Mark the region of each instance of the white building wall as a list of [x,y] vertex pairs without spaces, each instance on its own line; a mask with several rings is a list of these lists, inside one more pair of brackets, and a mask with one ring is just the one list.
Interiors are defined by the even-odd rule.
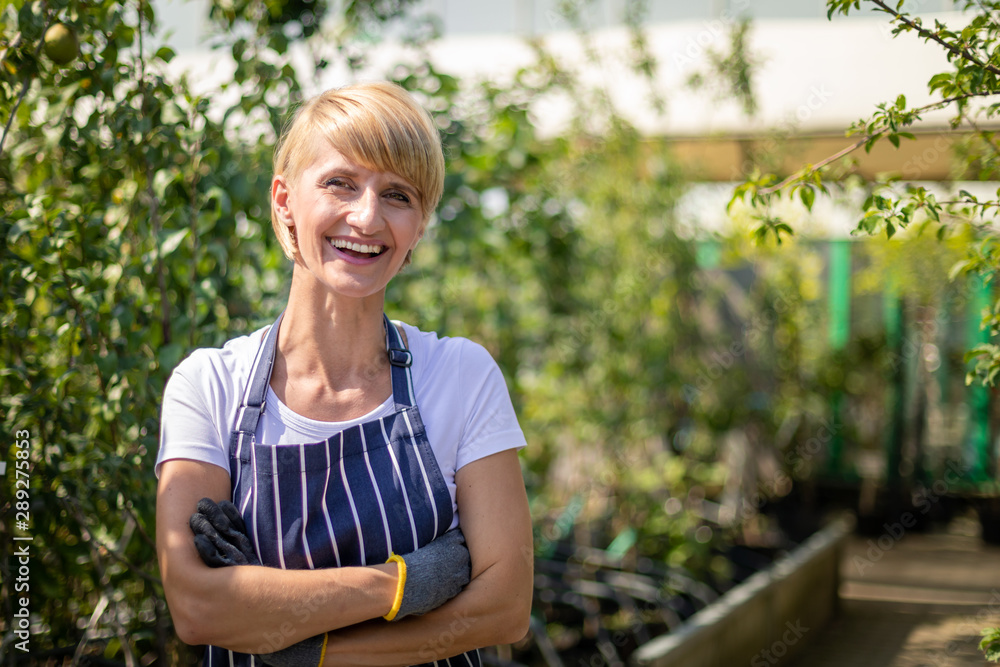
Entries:
[[[443,70],[466,78],[503,77],[533,57],[523,38],[529,35],[542,36],[551,49],[567,62],[581,68],[587,81],[606,86],[624,114],[645,132],[680,135],[741,134],[774,127],[805,131],[839,130],[871,112],[875,105],[904,94],[913,106],[929,100],[925,84],[932,74],[950,68],[940,49],[909,33],[893,39],[885,15],[827,19],[823,0],[709,0],[704,2],[652,1],[648,3],[648,44],[660,67],[656,87],[667,102],[667,114],[655,115],[648,105],[648,83],[631,74],[625,63],[629,37],[621,22],[624,0],[579,0],[583,20],[593,27],[594,43],[602,55],[600,68],[586,66],[579,40],[559,8],[560,0],[513,0],[486,2],[463,0],[426,0],[421,8],[442,15],[445,35],[431,50],[435,64]],[[744,13],[754,18],[751,49],[761,63],[754,81],[760,108],[756,118],[746,119],[735,101],[719,101],[709,93],[692,91],[684,84],[690,74],[706,66],[706,50],[727,48],[729,30]],[[205,0],[156,0],[162,32],[180,54],[174,65],[218,83],[232,68],[223,55],[206,50]],[[391,44],[380,44],[372,54],[364,78],[382,77],[407,54]],[[538,121],[543,129],[557,129],[572,100],[550,100],[539,106]],[[348,82],[354,74],[336,69],[313,83],[316,91]],[[921,10],[941,10],[950,0],[909,0],[908,6]],[[963,16],[956,11],[934,15],[951,24],[962,24]],[[929,115],[926,122],[943,126],[948,114]]]

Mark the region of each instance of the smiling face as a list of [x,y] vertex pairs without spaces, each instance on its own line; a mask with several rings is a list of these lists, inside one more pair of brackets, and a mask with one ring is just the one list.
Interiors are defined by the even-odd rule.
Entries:
[[[369,82],[329,90],[305,102],[282,134],[274,155],[275,182],[311,184],[304,171],[322,163],[330,148],[356,166],[364,166],[370,171],[394,174],[418,196],[422,224],[427,223],[442,194],[444,175],[444,161],[437,129],[429,114],[400,86],[386,82]],[[276,200],[272,197],[272,226],[287,257],[297,260],[300,251],[287,223],[278,212]]]
[[294,180],[277,174],[272,181],[272,211],[294,235],[296,272],[309,272],[304,277],[330,292],[344,296],[362,298],[382,294],[388,282],[401,268],[408,254],[421,238],[425,227],[422,203],[417,188],[410,182],[394,173],[374,170],[349,159],[327,142],[321,140],[314,148],[313,159]]

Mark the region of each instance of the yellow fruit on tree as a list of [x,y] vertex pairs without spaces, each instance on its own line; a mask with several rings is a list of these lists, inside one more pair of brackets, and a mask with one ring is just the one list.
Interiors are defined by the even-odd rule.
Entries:
[[62,23],[57,23],[48,28],[44,36],[44,52],[55,64],[64,65],[75,59],[78,54],[79,46],[77,35],[71,28]]

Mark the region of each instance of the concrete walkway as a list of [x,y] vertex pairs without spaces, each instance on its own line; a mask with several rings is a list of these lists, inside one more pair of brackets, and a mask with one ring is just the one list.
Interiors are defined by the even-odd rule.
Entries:
[[847,546],[841,566],[841,608],[838,616],[820,636],[814,637],[793,662],[791,667],[958,667],[991,665],[978,649],[981,628],[1000,625],[1000,547],[984,545],[978,536],[978,521],[965,516],[952,522],[945,532],[913,535],[903,530],[889,530],[877,538],[852,537]]

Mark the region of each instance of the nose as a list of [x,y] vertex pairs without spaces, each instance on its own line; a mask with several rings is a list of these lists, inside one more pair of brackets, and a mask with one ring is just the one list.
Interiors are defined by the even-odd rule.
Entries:
[[379,230],[383,224],[379,204],[380,204],[377,192],[371,188],[365,188],[354,201],[351,210],[348,214],[347,219],[348,224],[360,231],[371,233]]

